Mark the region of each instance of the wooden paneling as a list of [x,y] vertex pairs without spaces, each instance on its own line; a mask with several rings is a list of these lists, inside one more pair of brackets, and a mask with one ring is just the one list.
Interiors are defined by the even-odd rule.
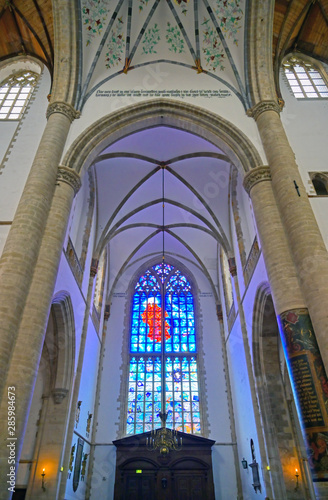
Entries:
[[125,438],[114,442],[117,449],[116,472],[115,483],[114,500],[212,500],[214,496],[214,490],[211,455],[211,451],[214,441],[184,433],[178,432],[184,443],[180,451],[172,451],[166,456],[161,456],[158,451],[150,451],[146,446],[146,439],[150,432]]
[[53,53],[53,39],[54,35],[53,22],[52,5],[51,0],[12,0],[9,3],[4,0],[0,0],[0,60],[4,60],[17,55],[31,55],[43,61],[52,73],[54,56]]

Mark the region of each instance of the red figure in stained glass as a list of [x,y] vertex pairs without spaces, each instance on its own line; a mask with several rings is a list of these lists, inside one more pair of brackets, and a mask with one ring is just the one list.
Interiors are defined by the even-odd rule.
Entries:
[[[141,316],[143,321],[149,326],[148,338],[157,342],[161,342],[161,320],[162,308],[155,303],[148,303],[144,311]],[[169,332],[169,325],[165,320],[165,340],[169,339],[171,336]],[[165,312],[165,318],[169,315]]]

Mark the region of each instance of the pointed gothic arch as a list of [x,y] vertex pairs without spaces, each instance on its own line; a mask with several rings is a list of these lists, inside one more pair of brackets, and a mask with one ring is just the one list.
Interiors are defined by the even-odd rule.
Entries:
[[203,109],[197,106],[167,99],[157,99],[147,101],[131,106],[126,107],[101,118],[90,126],[76,138],[65,155],[63,164],[77,171],[82,176],[84,172],[104,149],[118,140],[135,132],[158,126],[166,126],[186,131],[203,138],[221,149],[234,165],[244,174],[253,168],[262,165],[262,161],[256,148],[243,132],[230,122],[216,114]]
[[[75,360],[75,330],[72,304],[69,295],[63,291],[54,296],[50,312],[37,378],[37,388],[39,378],[43,378],[41,403],[30,473],[26,492],[27,498],[34,498],[40,489],[39,478],[43,468],[47,469],[49,485],[48,490],[52,491],[50,485],[58,480],[60,472],[60,465],[64,459],[64,450],[63,446],[66,438],[67,426],[70,413],[70,395],[73,383]],[[35,412],[32,407],[30,413],[32,417]],[[34,398],[32,405],[38,403]]]
[[[180,365],[177,370],[183,372],[182,359],[185,354],[191,361],[191,357],[196,359],[191,362],[197,365],[198,388],[199,404],[199,409],[194,411],[200,414],[200,419],[201,429],[187,430],[183,424],[180,430],[184,432],[199,434],[208,438],[209,430],[207,418],[207,395],[205,381],[205,377],[203,342],[203,336],[197,283],[194,277],[186,266],[178,260],[170,256],[164,261],[168,263],[171,270],[168,274],[169,278],[173,278],[177,270],[191,287],[193,323],[193,331],[194,343],[196,347],[194,350],[188,349],[184,352],[181,348],[178,353],[174,348],[171,341],[171,351],[163,350],[164,357],[170,357],[173,359],[176,353],[180,358]],[[136,346],[135,350],[130,349],[132,336],[133,322],[134,299],[136,287],[142,276],[147,270],[151,270],[158,265],[160,260],[158,256],[150,259],[141,265],[131,278],[127,293],[125,330],[123,341],[123,349],[122,354],[123,362],[122,366],[126,368],[126,376],[122,376],[122,381],[120,395],[121,406],[120,411],[120,423],[118,435],[119,438],[126,434],[129,435],[149,430],[149,425],[137,432],[133,431],[127,431],[127,418],[130,398],[128,398],[129,390],[129,379],[128,372],[129,364],[134,355],[143,355]],[[144,354],[152,356],[158,355],[158,351],[154,348],[153,352],[148,352],[146,347]],[[170,311],[169,326],[173,330],[172,310],[173,310],[171,303]],[[172,418],[167,421],[167,427],[175,428]],[[160,427],[160,419],[158,418],[155,422],[154,429]],[[162,279],[159,273],[156,279],[159,285]],[[155,338],[156,335],[156,324],[153,330]],[[187,304],[181,307],[187,309]],[[152,277],[156,276],[155,270]],[[165,326],[165,334],[168,332]],[[172,367],[175,362],[171,362]],[[184,368],[189,370],[189,366]],[[171,411],[175,405],[172,405]]]
[[265,476],[267,487],[272,488],[274,498],[288,499],[295,488],[295,468],[301,471],[303,477],[302,483],[303,495],[307,486],[301,447],[295,427],[293,408],[293,400],[282,347],[280,340],[280,335],[269,284],[263,282],[258,289],[254,303],[253,320],[253,336],[252,345],[254,365],[254,372],[258,395],[264,441],[266,459],[270,467],[270,475]]

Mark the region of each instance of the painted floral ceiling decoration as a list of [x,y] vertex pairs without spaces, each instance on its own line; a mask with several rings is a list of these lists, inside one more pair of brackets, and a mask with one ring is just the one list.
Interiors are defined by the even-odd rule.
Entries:
[[84,62],[83,87],[80,99],[80,109],[85,102],[102,84],[123,73],[127,74],[136,69],[158,62],[177,65],[194,71],[198,74],[208,75],[224,83],[245,103],[246,95],[243,62],[243,53],[245,32],[244,28],[246,0],[100,0],[82,0],[82,13],[81,17],[83,38]]

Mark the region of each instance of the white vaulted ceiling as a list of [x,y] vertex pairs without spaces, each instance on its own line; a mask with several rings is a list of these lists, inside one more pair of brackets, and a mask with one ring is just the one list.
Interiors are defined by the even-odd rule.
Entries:
[[78,99],[77,108],[82,109],[88,98],[104,85],[114,85],[113,81],[127,84],[136,75],[159,63],[165,66],[174,66],[176,72],[185,78],[187,73],[191,77],[197,76],[197,84],[214,87],[221,83],[232,92],[236,94],[246,109],[249,104],[247,100],[244,59],[246,4],[245,0],[106,0],[99,2],[92,0],[82,0],[81,24],[82,38],[81,91]]
[[178,259],[188,267],[197,266],[211,282],[213,287],[216,282],[217,267],[212,265],[217,261],[218,244],[222,244],[226,251],[231,250],[230,230],[229,191],[230,161],[217,147],[203,139],[187,132],[164,126],[160,126],[138,132],[122,139],[104,150],[94,162],[94,168],[97,187],[97,253],[107,246],[110,264],[110,290],[129,267],[155,257],[161,259],[163,247],[163,226],[165,255]]

